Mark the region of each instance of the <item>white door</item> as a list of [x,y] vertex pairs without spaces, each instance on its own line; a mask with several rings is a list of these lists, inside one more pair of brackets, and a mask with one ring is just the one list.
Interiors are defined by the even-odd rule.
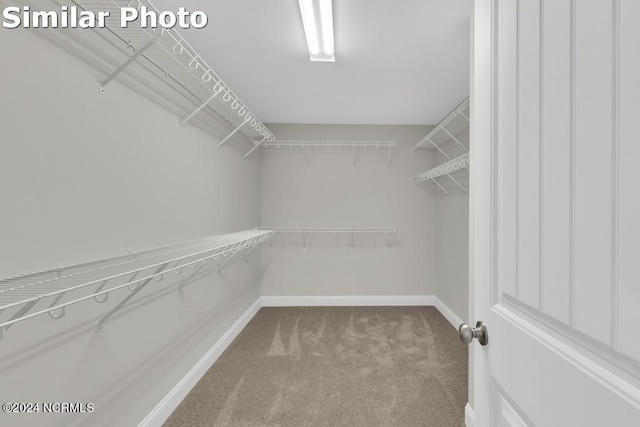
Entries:
[[474,24],[474,65],[472,83],[472,166],[471,259],[472,312],[470,321],[484,321],[488,329],[488,345],[482,346],[475,339],[471,345],[470,403],[477,426],[640,426],[640,0],[476,0]]

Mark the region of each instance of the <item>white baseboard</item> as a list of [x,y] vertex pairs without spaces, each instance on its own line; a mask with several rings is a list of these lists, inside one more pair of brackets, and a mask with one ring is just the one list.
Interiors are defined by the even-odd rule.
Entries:
[[475,427],[475,418],[474,411],[469,404],[468,402],[465,406],[465,423],[466,427]]
[[262,296],[262,307],[295,307],[324,306],[434,306],[436,298],[430,295],[396,296],[391,295],[389,296]]
[[434,296],[435,300],[435,306],[446,319],[452,324],[454,328],[458,329],[459,325],[464,321],[446,305],[438,298]]
[[259,297],[212,347],[184,377],[173,388],[140,423],[139,427],[147,427],[161,426],[178,406],[196,384],[255,315],[261,307],[261,301]]
[[462,322],[461,318],[457,315],[445,304],[438,297],[430,295],[396,296],[391,295],[387,296],[261,296],[262,307],[302,307],[325,306],[435,306],[442,315],[457,329]]

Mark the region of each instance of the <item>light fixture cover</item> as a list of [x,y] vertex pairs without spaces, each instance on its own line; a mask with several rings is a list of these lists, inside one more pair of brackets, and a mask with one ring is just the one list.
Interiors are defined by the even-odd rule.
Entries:
[[335,62],[333,22],[332,0],[298,0],[310,57],[311,61]]

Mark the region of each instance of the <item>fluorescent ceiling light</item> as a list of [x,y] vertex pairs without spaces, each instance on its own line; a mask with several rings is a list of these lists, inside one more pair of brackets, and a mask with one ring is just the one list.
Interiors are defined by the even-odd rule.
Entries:
[[311,62],[312,61],[322,61],[331,62],[335,61],[333,25],[332,0],[298,0],[306,37]]

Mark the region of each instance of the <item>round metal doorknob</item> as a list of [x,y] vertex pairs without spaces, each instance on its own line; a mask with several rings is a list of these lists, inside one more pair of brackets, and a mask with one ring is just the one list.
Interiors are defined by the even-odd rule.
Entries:
[[471,343],[474,338],[478,339],[478,341],[482,346],[487,345],[488,341],[488,334],[486,326],[482,321],[478,321],[475,328],[473,328],[466,323],[462,323],[459,327],[459,334],[461,341],[467,344]]

